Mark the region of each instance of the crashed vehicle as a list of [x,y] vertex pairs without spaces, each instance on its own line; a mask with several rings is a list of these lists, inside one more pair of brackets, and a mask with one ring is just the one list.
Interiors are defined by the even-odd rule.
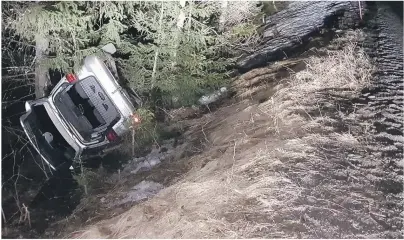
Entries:
[[74,160],[84,160],[91,157],[104,154],[118,147],[122,141],[122,136],[129,131],[133,123],[139,121],[135,114],[135,108],[127,91],[121,87],[108,67],[107,62],[96,56],[87,56],[83,61],[81,69],[75,74],[66,74],[54,87],[49,96],[25,103],[26,112],[20,119],[21,124],[29,140],[44,161],[54,170],[72,166]]

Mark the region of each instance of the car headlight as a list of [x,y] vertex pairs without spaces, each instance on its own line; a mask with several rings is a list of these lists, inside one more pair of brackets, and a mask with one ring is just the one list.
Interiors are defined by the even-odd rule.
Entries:
[[29,102],[27,102],[29,101],[25,102],[25,109],[27,112],[31,110],[31,106]]

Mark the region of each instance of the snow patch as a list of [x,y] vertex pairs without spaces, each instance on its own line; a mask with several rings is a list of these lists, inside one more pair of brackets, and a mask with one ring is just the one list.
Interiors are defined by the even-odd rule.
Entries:
[[146,160],[141,162],[137,165],[136,169],[131,171],[132,174],[136,174],[137,172],[141,170],[145,171],[149,170],[153,167],[161,162],[162,161],[158,158],[154,158],[152,159],[146,159]]
[[203,96],[198,100],[199,104],[203,105],[207,105],[217,101],[226,94],[228,90],[227,89],[226,87],[223,87],[218,90],[208,95],[205,95]]
[[[174,139],[165,141],[159,148],[154,148],[149,154],[144,157],[135,158],[125,164],[123,170],[118,172],[113,175],[117,182],[121,179],[124,179],[134,174],[144,171],[148,171],[170,157],[172,157],[175,152],[174,143]],[[164,186],[161,184],[156,182],[144,180],[132,188],[128,191],[120,192],[111,203],[107,204],[109,208],[130,202],[137,202],[151,197],[157,194]],[[101,199],[101,202],[105,202],[105,199]]]
[[159,164],[163,161],[170,155],[174,152],[173,141],[169,141],[164,144],[159,148],[152,149],[152,150],[147,156],[133,159],[130,164],[132,166],[124,167],[129,170],[130,168],[130,173],[133,174],[144,171],[148,171],[150,170],[155,166]]
[[162,189],[163,189],[163,185],[159,183],[151,181],[144,180],[138,184],[133,187],[132,190],[127,193],[126,197],[114,205],[120,205],[129,202],[137,202],[151,197],[155,195]]

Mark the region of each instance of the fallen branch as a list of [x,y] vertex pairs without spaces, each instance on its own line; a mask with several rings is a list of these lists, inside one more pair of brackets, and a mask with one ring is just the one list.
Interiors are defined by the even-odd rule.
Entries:
[[26,207],[24,203],[22,204],[22,208],[20,208],[20,213],[21,213],[19,221],[19,223],[24,222],[28,220],[29,227],[31,228],[31,224],[30,213],[27,206]]

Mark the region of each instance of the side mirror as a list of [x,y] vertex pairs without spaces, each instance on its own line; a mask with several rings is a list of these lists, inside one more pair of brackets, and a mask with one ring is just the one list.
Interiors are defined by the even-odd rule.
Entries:
[[116,46],[115,48],[114,44],[110,43],[101,48],[103,51],[112,55],[113,54],[116,52]]

